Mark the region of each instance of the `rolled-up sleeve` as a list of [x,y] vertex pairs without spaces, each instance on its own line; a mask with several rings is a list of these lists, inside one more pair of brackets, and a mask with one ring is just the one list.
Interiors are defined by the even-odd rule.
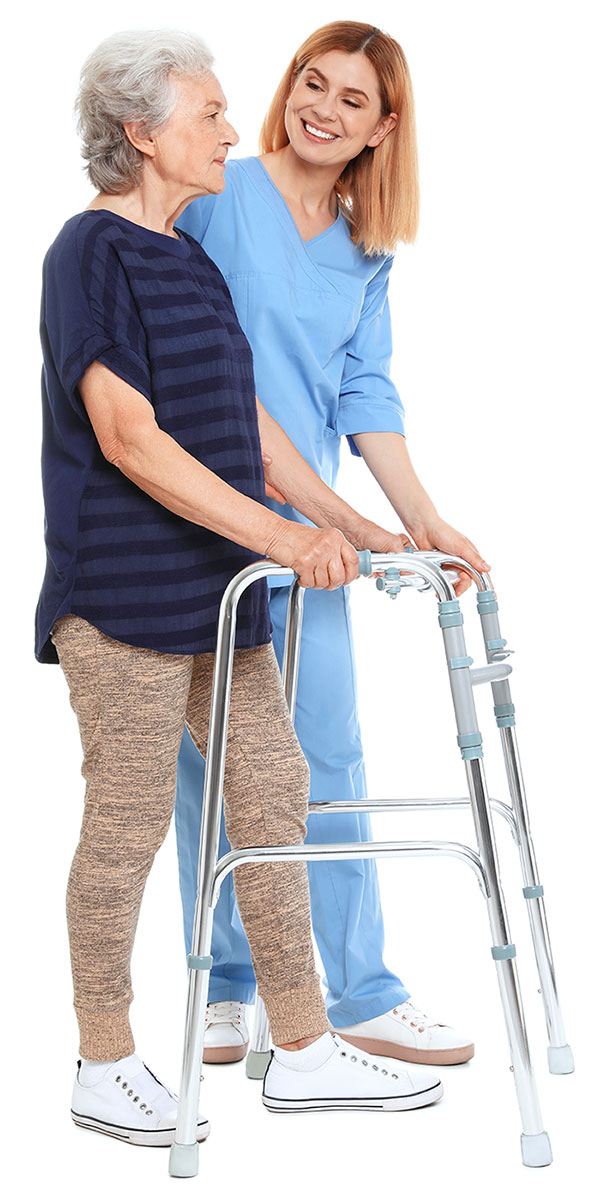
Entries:
[[360,455],[352,435],[365,432],[396,432],[404,435],[404,410],[402,402],[389,373],[392,350],[392,342],[388,295],[388,282],[393,256],[384,257],[378,270],[368,283],[358,325],[347,346],[335,429],[339,436],[347,436],[352,454]]

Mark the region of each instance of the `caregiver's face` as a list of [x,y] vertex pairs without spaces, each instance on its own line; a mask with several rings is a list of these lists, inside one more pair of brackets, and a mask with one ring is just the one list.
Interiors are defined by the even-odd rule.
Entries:
[[367,57],[361,53],[352,54],[335,50],[314,58],[297,78],[286,107],[285,118],[286,130],[292,147],[301,158],[312,163],[326,165],[348,162],[362,151],[366,145],[377,146],[396,124],[396,113],[382,117],[379,85],[375,71]]
[[210,72],[206,77],[176,78],[177,102],[172,115],[162,129],[154,133],[152,139],[155,144],[154,165],[166,182],[192,189],[199,194],[222,192],[225,183],[224,168],[228,149],[239,141],[238,135],[225,117],[226,101],[219,82]]

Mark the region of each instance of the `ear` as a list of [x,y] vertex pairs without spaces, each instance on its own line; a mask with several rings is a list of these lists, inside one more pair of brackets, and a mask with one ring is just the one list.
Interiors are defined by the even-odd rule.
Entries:
[[371,147],[377,147],[385,138],[396,126],[398,119],[397,113],[390,113],[379,121],[371,137],[366,144]]
[[151,135],[146,134],[142,132],[143,128],[139,122],[124,122],[123,127],[126,136],[132,145],[142,153],[152,158],[156,155],[157,149],[156,139]]

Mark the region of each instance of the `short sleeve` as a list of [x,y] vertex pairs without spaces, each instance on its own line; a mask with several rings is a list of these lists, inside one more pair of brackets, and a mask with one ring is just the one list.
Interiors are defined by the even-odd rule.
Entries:
[[128,281],[127,274],[110,231],[110,223],[82,227],[75,222],[68,222],[48,253],[44,265],[41,332],[46,363],[50,364],[70,402],[79,412],[81,408],[78,386],[88,367],[97,360],[151,400],[151,382],[145,334]]
[[347,345],[336,424],[338,436],[347,436],[352,454],[360,455],[351,435],[364,432],[397,432],[404,435],[404,410],[401,400],[389,374],[392,346],[388,293],[389,274],[394,257],[390,255],[383,260],[377,272],[368,283],[357,328]]
[[192,201],[177,220],[176,227],[191,235],[196,241],[202,244],[213,214],[215,202],[218,197],[214,194],[202,196]]

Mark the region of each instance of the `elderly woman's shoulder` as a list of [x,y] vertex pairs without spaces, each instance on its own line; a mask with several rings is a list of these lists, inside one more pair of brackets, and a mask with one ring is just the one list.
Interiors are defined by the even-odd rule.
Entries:
[[99,254],[105,255],[108,246],[124,239],[123,227],[113,213],[107,210],[86,209],[67,220],[48,250],[45,259],[45,268],[53,267],[64,270],[70,261],[80,264],[82,260],[92,258]]

